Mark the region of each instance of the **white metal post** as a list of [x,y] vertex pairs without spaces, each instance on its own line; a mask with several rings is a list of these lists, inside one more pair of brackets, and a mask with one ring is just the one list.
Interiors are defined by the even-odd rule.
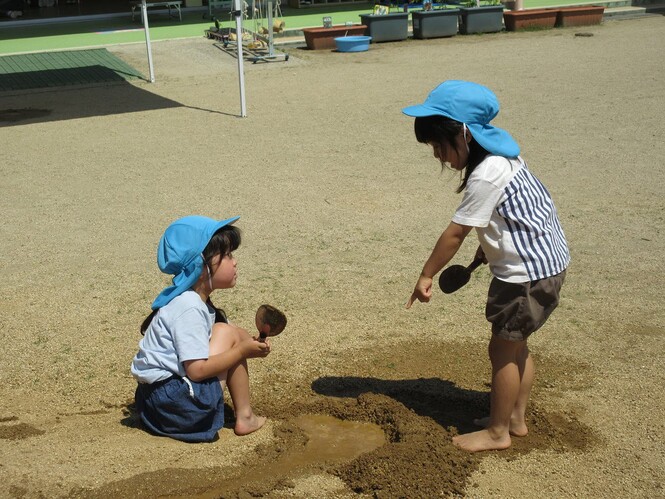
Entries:
[[270,57],[274,56],[273,45],[274,42],[273,37],[273,15],[272,8],[273,5],[271,1],[268,1],[267,16],[267,21],[269,33],[268,38],[269,38],[268,45],[268,56]]
[[240,95],[241,114],[239,115],[243,118],[247,116],[246,108],[245,95],[243,49],[242,11],[241,8],[241,4],[242,0],[233,0],[233,6],[236,23],[236,32],[238,71]]
[[152,57],[151,44],[150,40],[148,18],[147,11],[146,0],[142,0],[141,10],[144,27],[146,41],[148,61],[149,66],[150,80],[151,84],[155,82],[154,70]]

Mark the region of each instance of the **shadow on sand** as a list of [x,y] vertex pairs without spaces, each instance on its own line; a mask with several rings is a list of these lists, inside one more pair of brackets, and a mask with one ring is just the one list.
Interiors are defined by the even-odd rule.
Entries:
[[383,395],[391,398],[421,416],[430,418],[445,428],[454,428],[460,433],[477,430],[472,422],[473,418],[489,413],[489,392],[482,392],[460,388],[450,381],[434,378],[426,378],[403,380],[387,380],[368,377],[354,377],[322,377],[312,382],[312,389],[318,394],[331,397],[355,398],[368,393]]
[[[16,102],[30,103],[30,107],[21,107],[14,105],[8,108],[0,108],[0,127],[56,121],[64,121],[74,119],[183,107],[180,103],[157,95],[125,81],[116,80],[109,83],[86,86],[79,85],[46,89],[40,92],[27,90],[19,92],[12,92],[10,96],[21,96]],[[4,98],[8,93],[0,93]],[[25,99],[28,94],[30,99]]]

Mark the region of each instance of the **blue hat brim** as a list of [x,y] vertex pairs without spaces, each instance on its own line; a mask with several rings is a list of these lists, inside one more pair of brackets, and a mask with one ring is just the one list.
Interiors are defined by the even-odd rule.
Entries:
[[426,106],[423,104],[415,105],[406,107],[401,110],[406,115],[413,117],[442,116],[444,116],[453,119],[455,119],[438,109],[436,109]]
[[[203,258],[201,257],[194,261],[182,272],[173,278],[173,285],[165,288],[156,298],[151,305],[151,310],[156,310],[166,305],[175,298],[192,287],[198,280],[202,272],[203,266]],[[205,238],[204,236],[205,244],[202,248],[197,248],[197,253],[202,253],[210,240],[215,233],[224,226],[232,224],[241,217],[235,216],[215,223],[206,228]]]

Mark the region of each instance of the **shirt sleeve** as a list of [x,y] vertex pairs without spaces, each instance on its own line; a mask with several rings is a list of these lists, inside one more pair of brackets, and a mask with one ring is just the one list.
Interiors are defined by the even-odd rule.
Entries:
[[178,361],[181,363],[188,360],[205,359],[209,358],[209,326],[205,316],[205,312],[199,308],[194,307],[186,310],[178,317],[174,321],[172,332],[175,349],[178,355]]
[[458,224],[474,227],[487,227],[490,221],[492,214],[500,199],[503,193],[494,183],[481,179],[474,179],[470,178],[465,190],[462,201],[452,219],[452,221]]

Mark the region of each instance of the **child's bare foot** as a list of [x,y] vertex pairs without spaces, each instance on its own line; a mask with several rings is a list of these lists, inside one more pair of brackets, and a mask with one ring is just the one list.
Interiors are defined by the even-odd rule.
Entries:
[[267,419],[266,417],[258,416],[251,414],[251,416],[244,418],[236,416],[236,420],[234,430],[235,434],[240,436],[247,435],[256,431],[262,427],[266,423]]
[[[528,428],[525,421],[519,422],[511,418],[510,425],[510,435],[520,437],[525,437],[528,433]],[[489,416],[486,417],[474,419],[473,422],[475,425],[483,428],[487,428],[490,420]]]
[[454,445],[464,450],[471,452],[475,452],[489,450],[500,450],[507,449],[511,444],[510,434],[494,437],[489,430],[481,430],[479,431],[453,437],[452,441]]

